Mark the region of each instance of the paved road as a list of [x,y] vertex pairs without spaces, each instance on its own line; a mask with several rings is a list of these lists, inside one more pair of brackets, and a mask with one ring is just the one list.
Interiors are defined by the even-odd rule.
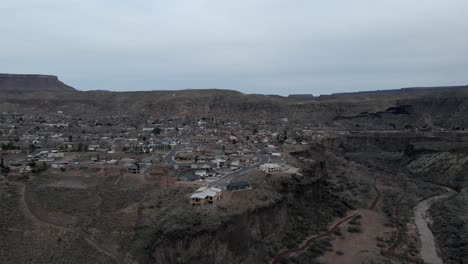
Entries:
[[91,168],[103,169],[112,168],[123,168],[125,167],[121,165],[111,164],[106,164],[94,162],[80,162],[79,164],[69,163],[70,164],[63,166],[66,168],[78,168],[82,167]]
[[[270,161],[270,156],[263,154],[258,154],[258,158],[260,159],[260,162],[252,166],[246,167],[242,167],[239,169],[224,176],[218,180],[214,182],[209,182],[208,187],[226,188],[229,183],[235,178],[248,172],[253,170],[266,163]],[[173,158],[176,152],[185,146],[179,145],[175,145],[177,146],[173,146],[172,150],[167,154],[163,158],[164,162],[170,165],[177,165],[182,164],[175,161]]]
[[183,148],[185,146],[181,145],[174,145],[176,146],[172,146],[171,151],[164,156],[163,159],[164,162],[170,165],[178,165],[180,164],[173,159],[173,158],[177,151]]
[[255,169],[268,162],[269,162],[270,158],[268,155],[263,154],[259,154],[258,157],[260,158],[260,162],[252,166],[246,167],[242,167],[239,169],[233,172],[226,175],[218,180],[217,181],[208,183],[208,187],[214,187],[221,188],[225,189],[230,182],[237,177]]

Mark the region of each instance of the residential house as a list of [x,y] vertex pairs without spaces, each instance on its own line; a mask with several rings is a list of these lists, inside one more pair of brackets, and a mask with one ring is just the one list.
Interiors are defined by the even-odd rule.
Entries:
[[144,158],[143,157],[142,162],[147,166],[151,166],[156,163],[160,161],[160,158],[153,156],[149,156]]
[[280,172],[281,170],[281,166],[277,164],[273,163],[266,163],[262,165],[261,164],[260,168],[263,172],[267,173],[271,173]]
[[211,168],[210,164],[206,163],[193,163],[195,164],[191,164],[191,168],[194,169],[211,169]]
[[139,163],[136,163],[132,165],[127,168],[127,170],[129,173],[138,174],[146,172],[146,166],[138,164]]
[[100,146],[98,145],[89,145],[88,147],[88,151],[98,151],[100,148]]
[[216,159],[212,162],[215,163],[217,168],[222,168],[226,166],[226,160],[224,159]]
[[203,155],[198,156],[196,158],[196,162],[199,163],[203,163],[207,162],[207,156]]
[[221,195],[222,191],[221,189],[212,187],[210,188],[204,187],[200,187],[195,193],[190,196],[190,203],[194,206],[198,206],[208,204],[212,204],[216,203],[217,200],[221,199]]
[[227,185],[226,189],[230,191],[243,190],[248,189],[250,188],[250,184],[248,182],[244,181],[238,181],[240,182],[230,183]]
[[48,159],[59,159],[64,157],[64,153],[62,152],[50,152],[52,153],[48,153],[47,156]]
[[175,158],[175,160],[182,162],[192,162],[194,161],[196,156],[192,153],[182,152],[178,152],[180,153],[176,153]]
[[32,170],[31,166],[23,166],[19,168],[19,173],[30,173]]
[[197,170],[195,171],[195,175],[196,175],[202,178],[206,177],[208,174],[209,173],[205,170]]

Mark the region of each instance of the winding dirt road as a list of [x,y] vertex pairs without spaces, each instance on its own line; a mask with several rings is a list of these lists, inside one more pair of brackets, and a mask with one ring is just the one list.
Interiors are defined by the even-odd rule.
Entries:
[[309,247],[311,243],[315,241],[326,237],[332,234],[338,228],[344,223],[350,220],[356,216],[355,213],[344,218],[331,227],[332,228],[326,232],[320,235],[311,238],[307,240],[306,241],[301,247],[294,249],[285,250],[281,252],[274,258],[273,259],[271,263],[276,264],[280,263],[280,259],[283,257],[291,256],[292,255],[301,252],[305,250]]
[[387,257],[395,257],[395,250],[398,248],[402,241],[403,236],[402,232],[403,232],[400,220],[400,207],[402,200],[403,202],[403,197],[399,198],[395,206],[395,224],[397,231],[397,237],[395,241],[393,243],[388,249],[381,251],[381,255]]
[[373,187],[377,195],[376,197],[369,207],[370,210],[374,210],[381,198],[381,193],[377,186],[377,183],[378,177],[374,177],[374,182]]

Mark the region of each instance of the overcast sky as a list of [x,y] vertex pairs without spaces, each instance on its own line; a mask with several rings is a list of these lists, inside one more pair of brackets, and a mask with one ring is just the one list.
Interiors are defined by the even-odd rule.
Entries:
[[120,0],[0,0],[0,73],[37,73],[58,75],[61,80],[81,90],[99,89],[116,90],[146,90],[204,88],[234,89],[247,93],[282,94],[302,93],[325,94],[337,92],[386,89],[415,86],[468,85],[468,0],[329,0],[325,1],[305,0]]

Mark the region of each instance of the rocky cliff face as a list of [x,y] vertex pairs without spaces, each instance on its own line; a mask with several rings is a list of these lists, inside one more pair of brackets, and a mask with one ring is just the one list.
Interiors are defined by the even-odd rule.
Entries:
[[414,176],[422,179],[425,181],[443,185],[449,186],[457,190],[461,189],[466,181],[466,174],[468,170],[468,145],[464,142],[449,142],[442,141],[438,142],[428,142],[414,143],[407,146],[402,161],[403,168],[408,172]]
[[0,74],[0,91],[17,92],[43,91],[74,91],[75,89],[67,85],[60,81],[57,76],[43,75],[35,75],[13,74]]
[[340,199],[331,193],[329,189],[329,184],[324,178],[326,174],[326,166],[322,163],[311,169],[307,177],[300,176],[291,178],[284,178],[273,183],[274,188],[279,195],[277,199],[267,206],[246,211],[240,214],[233,216],[217,225],[213,224],[212,228],[195,231],[196,227],[192,227],[191,230],[175,231],[164,234],[158,234],[158,240],[153,247],[152,256],[152,263],[268,263],[274,255],[286,246],[294,246],[308,235],[312,234],[325,227],[333,217],[341,216],[347,209]]
[[[164,240],[155,249],[153,253],[153,263],[266,263],[268,256],[268,251],[272,241],[268,241],[270,237],[283,231],[287,225],[288,219],[288,211],[285,203],[279,202],[268,207],[245,213],[232,218],[229,222],[224,223],[215,230],[205,231],[201,231],[190,236],[177,236],[177,234],[167,234]],[[252,255],[253,251],[258,254]]]

